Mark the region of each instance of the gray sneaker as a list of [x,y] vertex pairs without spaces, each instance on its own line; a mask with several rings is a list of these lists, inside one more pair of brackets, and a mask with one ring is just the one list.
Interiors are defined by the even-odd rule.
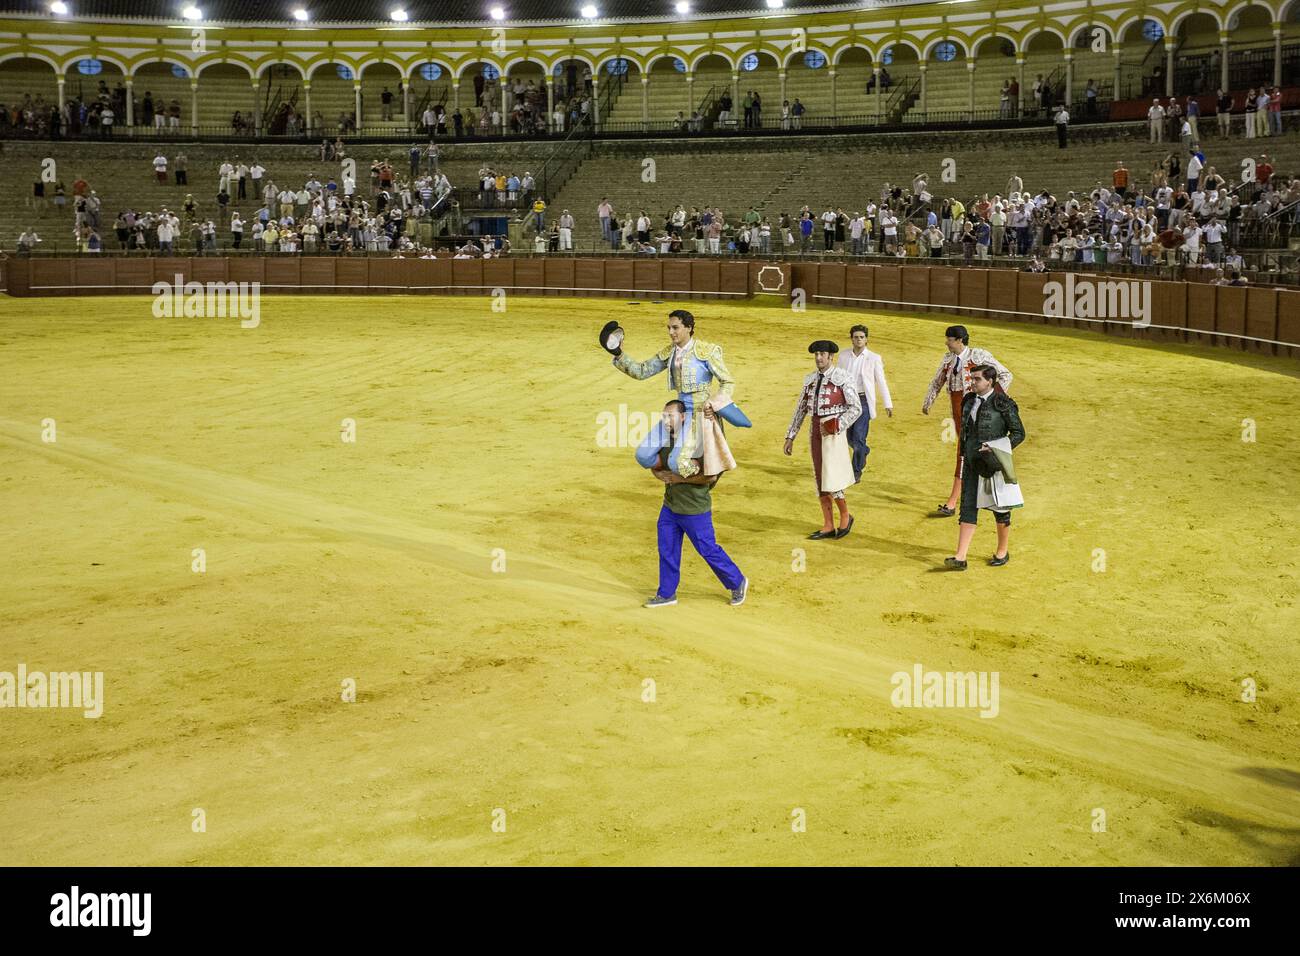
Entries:
[[731,591],[730,606],[737,606],[744,603],[747,595],[748,585],[748,579],[743,577],[739,587]]
[[656,595],[647,601],[644,606],[649,608],[676,605],[678,602],[675,596],[666,598],[656,594]]

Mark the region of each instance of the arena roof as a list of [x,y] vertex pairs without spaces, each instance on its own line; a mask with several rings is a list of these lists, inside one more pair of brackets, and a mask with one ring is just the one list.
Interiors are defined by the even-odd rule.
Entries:
[[[161,21],[198,26],[203,22],[266,24],[392,25],[392,10],[404,9],[409,24],[541,24],[652,20],[682,22],[698,18],[765,16],[839,10],[861,10],[906,5],[924,0],[860,0],[850,3],[821,0],[782,0],[776,9],[768,4],[779,0],[687,0],[690,9],[685,14],[676,11],[677,0],[274,0],[270,4],[259,0],[65,0],[69,13],[58,16],[50,14],[50,0],[0,0],[0,15],[39,16],[61,21],[98,20]],[[186,20],[181,11],[192,5],[202,12],[202,20]],[[295,23],[294,10],[300,8],[310,14],[307,23]],[[598,10],[597,18],[585,19],[581,9],[589,4]],[[495,22],[489,12],[500,6],[505,18]]]

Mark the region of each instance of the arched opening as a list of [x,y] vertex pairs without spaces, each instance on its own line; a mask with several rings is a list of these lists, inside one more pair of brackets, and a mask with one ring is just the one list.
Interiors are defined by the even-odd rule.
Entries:
[[780,108],[772,113],[773,122],[780,120],[784,128],[798,129],[802,128],[805,118],[825,124],[830,122],[838,107],[838,103],[832,104],[830,72],[833,68],[829,57],[822,49],[810,48],[787,58],[786,64],[786,79],[782,103],[778,104]]
[[[198,75],[198,124],[202,130],[252,132],[254,117],[254,108],[258,101],[249,72],[241,66],[229,63],[217,63],[203,68]],[[237,113],[238,127],[235,131]]]
[[1097,115],[1099,104],[1109,102],[1115,98],[1115,66],[1113,37],[1109,28],[1101,25],[1087,25],[1076,29],[1071,46],[1074,79],[1073,88],[1073,101],[1070,105],[1071,116],[1086,118]]
[[641,82],[643,76],[637,63],[629,57],[617,57],[604,61],[600,66],[603,99],[608,89],[608,107],[601,114],[602,128],[608,131],[624,131],[642,129],[644,106],[648,111],[649,85]]
[[1161,97],[1165,96],[1165,74],[1164,29],[1156,20],[1148,18],[1132,20],[1121,30],[1121,71],[1120,80],[1123,99]]
[[410,101],[410,121],[430,135],[453,130],[453,123],[449,118],[456,108],[452,98],[452,70],[446,65],[433,60],[415,65],[408,80]]
[[307,131],[311,123],[311,112],[319,112],[315,108],[308,110],[309,97],[303,86],[302,72],[293,64],[274,64],[261,72],[259,96],[261,113],[264,131],[277,135],[297,135]]
[[[342,135],[356,132],[357,127],[355,86],[357,81],[353,66],[343,63],[327,62],[313,67],[309,75],[313,120],[312,129],[324,135]],[[319,125],[314,121],[317,113],[321,119]]]
[[364,65],[361,76],[362,96],[361,128],[369,134],[390,134],[406,128],[404,84],[401,69],[392,63],[382,62]]
[[871,51],[857,46],[842,50],[835,64],[836,75],[835,84],[836,114],[840,123],[866,122],[875,115],[873,72]]
[[1064,44],[1060,36],[1049,30],[1040,30],[1031,37],[1023,47],[1024,65],[1024,80],[1021,86],[1021,104],[1023,115],[1031,116],[1036,115],[1047,116],[1055,105],[1065,100],[1066,72],[1063,54]]
[[891,42],[879,50],[880,83],[871,90],[879,89],[880,116],[883,121],[890,123],[899,123],[909,109],[919,101],[920,91],[920,51],[907,42]]
[[1018,98],[1018,75],[1013,41],[1009,38],[995,35],[984,38],[974,49],[976,98],[975,109],[982,114],[995,109],[1000,118],[1012,118],[1016,113],[1016,102]]
[[500,69],[496,64],[483,61],[474,61],[463,66],[459,75],[458,95],[466,129],[472,135],[486,134],[492,127],[492,113],[500,111]]
[[592,79],[594,75],[591,65],[584,60],[573,58],[566,58],[555,63],[551,69],[553,88],[553,101],[551,127],[557,132],[567,131],[591,110]]
[[[0,62],[0,115],[0,125],[35,135],[43,135],[48,131],[52,111],[59,106],[56,73],[51,65],[41,60],[19,57]],[[64,125],[60,117],[60,126]]]
[[970,109],[971,72],[968,68],[968,58],[964,46],[952,39],[945,39],[930,46],[927,59],[925,113],[929,119],[948,117],[954,119],[958,113],[964,117]]
[[[680,111],[686,110],[688,104],[687,63],[677,55],[663,55],[651,62],[648,74],[650,80],[647,90],[647,105],[650,123],[663,123],[673,120]],[[709,57],[716,60],[729,71],[730,67],[722,57]]]
[[[1176,34],[1177,44],[1174,60],[1174,95],[1197,95],[1214,91],[1218,84],[1216,75],[1220,66],[1219,25],[1215,18],[1207,13],[1196,13],[1184,18],[1178,25]],[[1258,59],[1271,82],[1272,64],[1272,51],[1271,30],[1265,29],[1266,42],[1262,49],[1258,48],[1250,52],[1260,55]]]
[[170,126],[181,127],[181,117],[189,118],[191,96],[189,71],[186,67],[171,63],[159,61],[136,66],[133,76],[133,89],[135,104],[133,112],[134,122],[137,127],[166,128]]
[[[1228,23],[1230,38],[1228,49],[1228,88],[1232,90],[1245,90],[1252,86],[1275,85],[1275,46],[1272,34],[1272,13],[1266,8],[1256,3],[1238,11]],[[1201,91],[1212,91],[1222,84],[1222,53],[1216,36],[1202,49],[1196,49],[1195,54],[1206,61],[1207,77],[1201,78],[1199,69],[1189,80],[1202,79],[1205,84]],[[1300,52],[1293,47],[1288,51],[1284,35],[1282,82],[1287,82],[1286,68],[1287,54]],[[1181,68],[1177,76],[1183,76]],[[1189,35],[1187,43],[1193,42]]]
[[529,60],[513,63],[509,68],[506,82],[502,89],[504,96],[503,122],[506,132],[514,134],[527,134],[545,131],[547,126],[546,77],[544,64]]
[[[750,125],[754,128],[777,127],[781,123],[782,85],[778,61],[771,53],[755,51],[742,55],[739,60],[737,89],[739,102],[735,104],[742,126]],[[730,84],[731,76],[706,71],[702,62],[696,69],[695,99],[698,104],[724,90],[724,84]],[[750,105],[747,109],[746,100]]]
[[98,56],[80,57],[69,64],[65,84],[65,98],[69,105],[70,120],[69,129],[78,129],[89,135],[102,135],[103,127],[100,121],[103,108],[108,107],[113,112],[113,127],[126,126],[126,94],[123,71],[118,65]]

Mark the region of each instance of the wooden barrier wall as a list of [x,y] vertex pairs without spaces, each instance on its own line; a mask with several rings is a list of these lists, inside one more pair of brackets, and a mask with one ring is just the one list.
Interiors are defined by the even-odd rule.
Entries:
[[735,259],[625,257],[611,258],[529,257],[481,260],[302,257],[32,258],[4,262],[9,296],[149,294],[157,281],[258,282],[267,294],[431,294],[486,295],[496,288],[527,295],[744,299],[774,288],[780,300],[801,289],[809,305],[860,308],[876,311],[935,311],[995,321],[1017,321],[1092,330],[1129,338],[1219,345],[1240,350],[1300,357],[1300,290],[1274,287],[1223,287],[1203,282],[1075,273],[1074,283],[1149,282],[1151,328],[1136,328],[1131,321],[1098,322],[1044,315],[1045,283],[1064,280],[1064,274],[1033,274],[1003,269],[986,269],[924,264],[775,263]]

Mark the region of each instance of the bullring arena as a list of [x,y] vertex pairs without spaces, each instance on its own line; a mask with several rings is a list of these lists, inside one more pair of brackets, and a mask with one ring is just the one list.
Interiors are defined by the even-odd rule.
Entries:
[[[0,130],[0,441],[5,461],[0,489],[0,715],[9,757],[0,773],[0,861],[7,865],[603,865],[1274,866],[1300,863],[1294,479],[1300,448],[1300,286],[1290,234],[1297,217],[1294,4],[897,4],[843,9],[798,3],[602,4],[607,9],[383,9],[351,2],[223,19],[216,5],[193,18],[160,4],[36,5],[10,0],[0,12],[0,103],[43,103]],[[634,455],[676,390],[619,373],[596,334],[613,321],[632,360],[673,353],[664,329],[679,308],[694,315],[696,340],[718,345],[749,427],[723,427],[737,465],[712,488],[712,527],[748,582],[739,607],[687,543],[676,605],[652,608],[663,485]],[[952,325],[1005,366],[1026,437],[1014,454],[1022,491],[1006,566],[994,566],[994,514],[981,515],[965,572],[950,571],[960,516],[939,517],[960,433],[946,395],[921,413]],[[781,450],[821,339],[848,355],[858,323],[885,368],[861,481],[846,489],[852,533],[809,541],[820,520],[806,422],[788,458]],[[22,672],[97,674],[76,705],[10,677]],[[1149,118],[1150,100],[1198,103],[1198,138],[1184,142],[1180,116]],[[1248,89],[1279,90],[1277,115],[1246,135]],[[980,692],[977,700],[915,691],[933,672]],[[1220,85],[1233,100],[1226,132],[1217,118]]]

